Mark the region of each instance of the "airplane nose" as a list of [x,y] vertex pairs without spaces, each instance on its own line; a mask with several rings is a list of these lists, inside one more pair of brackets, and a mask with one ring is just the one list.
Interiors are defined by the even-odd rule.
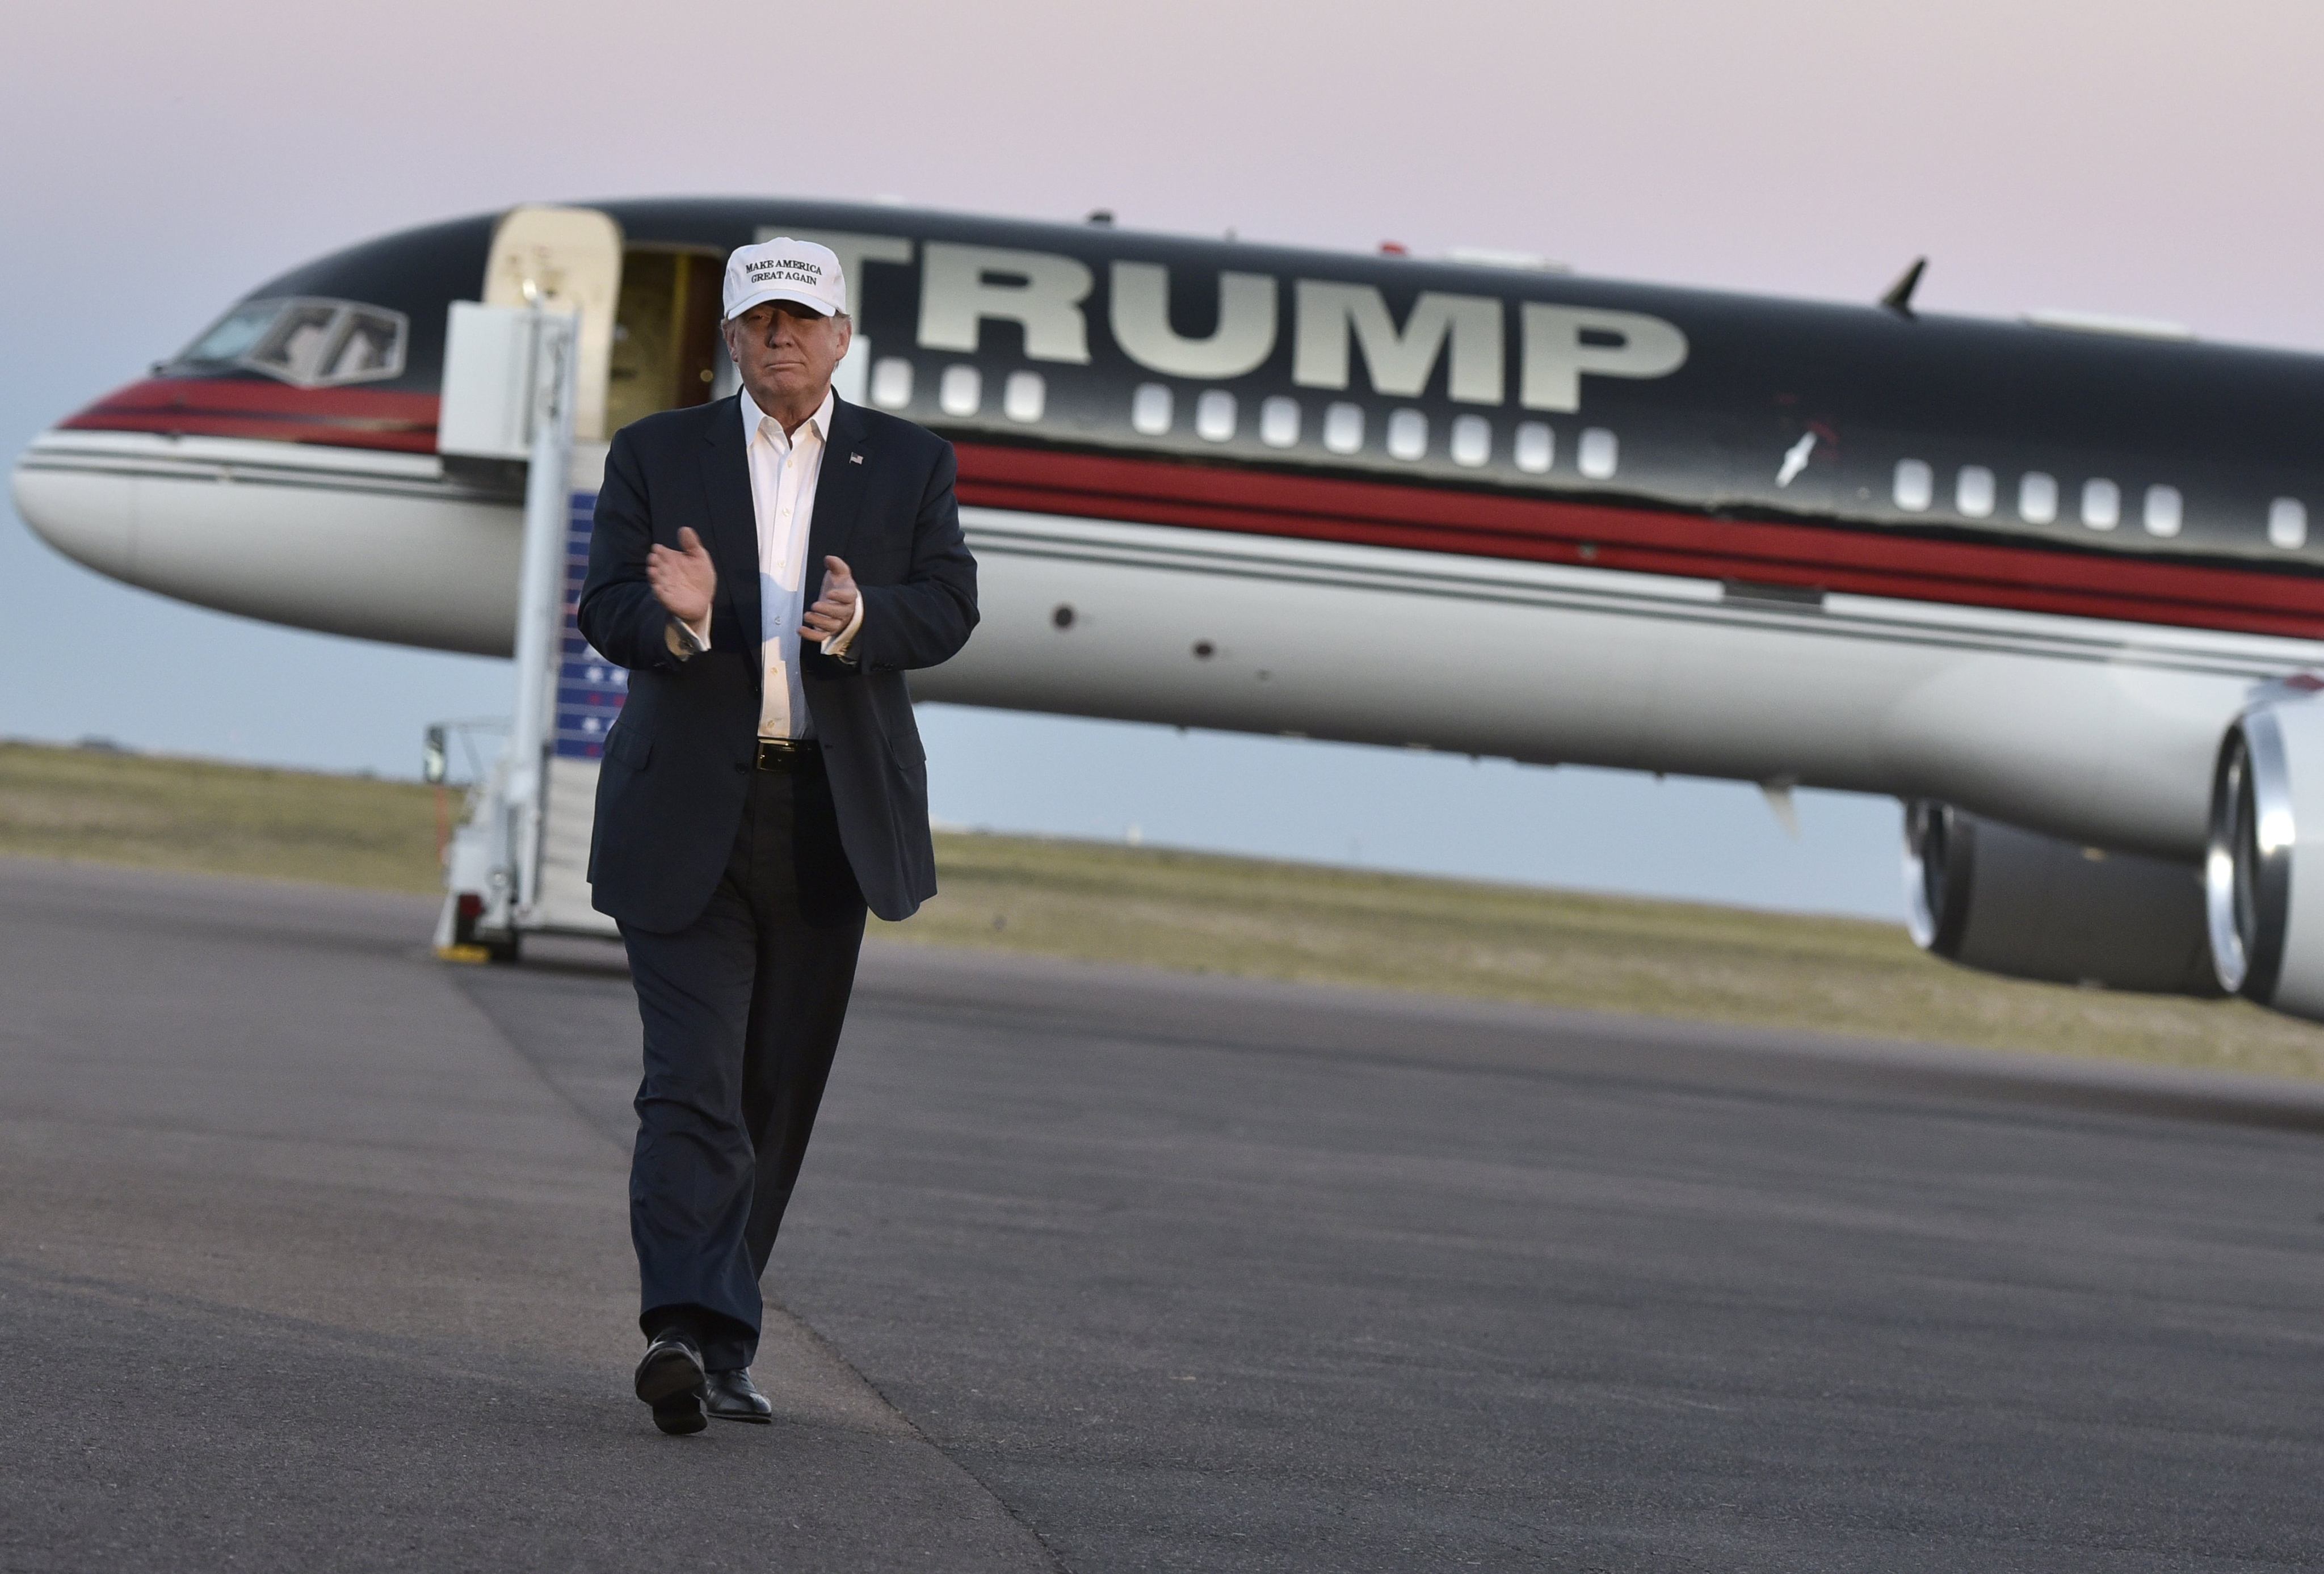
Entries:
[[[115,577],[140,584],[141,502],[153,488],[196,479],[228,482],[241,462],[300,463],[296,456],[346,449],[415,456],[433,455],[438,402],[434,395],[386,388],[303,388],[254,377],[180,377],[142,379],[108,394],[43,433],[16,461],[11,487],[17,511],[34,534],[69,557]],[[147,530],[170,521],[143,520]]]
[[35,536],[68,557],[115,578],[131,578],[135,478],[125,465],[106,464],[103,452],[88,453],[89,445],[54,429],[41,435],[16,460],[10,487],[16,512]]
[[69,557],[113,578],[196,604],[292,626],[439,649],[506,655],[512,635],[520,520],[513,495],[445,474],[434,449],[437,399],[398,390],[305,390],[246,379],[175,378],[132,385],[45,431],[16,461],[11,488],[19,514],[37,536]]

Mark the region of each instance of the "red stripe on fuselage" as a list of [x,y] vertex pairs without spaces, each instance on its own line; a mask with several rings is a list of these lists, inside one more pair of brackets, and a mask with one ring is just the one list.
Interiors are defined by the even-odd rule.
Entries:
[[429,394],[361,387],[309,389],[255,379],[164,378],[142,381],[115,391],[60,423],[61,429],[127,431],[223,437],[416,453],[435,452],[439,399]]
[[960,500],[970,504],[1028,511],[1803,588],[1992,608],[2310,639],[2324,638],[2324,576],[2116,557],[2043,548],[1927,539],[1860,525],[1830,527],[1731,520],[1652,507],[1629,507],[959,442]]
[[[2324,639],[2324,576],[2011,544],[1935,540],[1858,524],[1822,526],[1724,520],[1665,508],[1636,507],[963,441],[957,445],[962,502],[1022,511],[1866,594],[1963,605],[2307,639]],[[254,378],[163,378],[132,383],[60,424],[63,428],[205,436],[420,454],[434,452],[439,400],[429,394],[383,389],[306,389]]]

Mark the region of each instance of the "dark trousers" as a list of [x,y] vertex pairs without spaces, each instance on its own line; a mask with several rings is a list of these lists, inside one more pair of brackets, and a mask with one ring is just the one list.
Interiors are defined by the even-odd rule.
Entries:
[[749,1366],[762,1317],[760,1282],[797,1180],[841,1032],[865,923],[865,905],[840,842],[828,786],[818,763],[797,771],[757,771],[725,872],[704,913],[685,930],[665,934],[622,927],[643,1026],[643,1077],[634,1103],[640,1120],[631,1178],[631,1222],[641,1279],[641,1325],[650,1337],[675,1326],[695,1337],[713,1371]]

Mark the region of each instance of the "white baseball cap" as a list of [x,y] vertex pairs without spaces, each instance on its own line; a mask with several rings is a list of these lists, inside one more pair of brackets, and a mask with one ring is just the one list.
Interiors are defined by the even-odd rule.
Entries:
[[733,320],[757,304],[775,299],[797,302],[825,317],[846,311],[846,285],[838,259],[830,248],[783,236],[734,249],[728,261],[724,281],[724,317]]

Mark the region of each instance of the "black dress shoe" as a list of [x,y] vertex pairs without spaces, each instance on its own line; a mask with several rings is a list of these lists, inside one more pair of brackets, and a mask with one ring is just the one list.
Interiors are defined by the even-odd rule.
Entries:
[[652,1407],[655,1423],[665,1433],[679,1435],[701,1431],[706,1427],[706,1374],[698,1348],[683,1335],[665,1332],[651,1342],[637,1369],[634,1383],[637,1397]]
[[753,1385],[747,1368],[709,1372],[706,1376],[706,1402],[709,1416],[718,1420],[769,1424],[771,1420],[771,1403]]

